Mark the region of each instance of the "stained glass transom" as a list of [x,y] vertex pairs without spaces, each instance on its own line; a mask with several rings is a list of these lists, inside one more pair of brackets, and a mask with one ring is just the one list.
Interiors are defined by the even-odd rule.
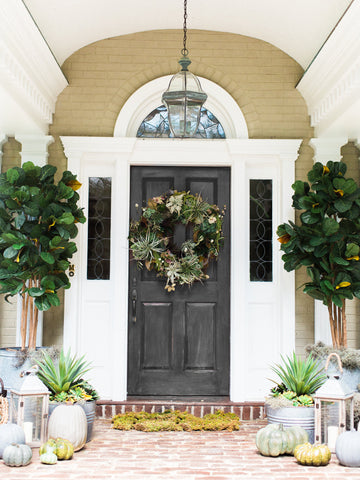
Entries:
[[89,177],[89,184],[88,225],[88,252],[87,279],[92,280],[108,280],[110,277],[110,243],[111,221],[111,177]]
[[[156,138],[168,138],[173,136],[169,128],[168,115],[167,109],[163,104],[150,113],[142,122],[136,134],[137,137]],[[199,126],[194,138],[221,139],[226,139],[224,130],[221,124],[215,116],[210,111],[203,107],[201,113]]]
[[250,281],[272,282],[272,270],[273,259],[272,252],[272,180],[255,179],[250,181]]

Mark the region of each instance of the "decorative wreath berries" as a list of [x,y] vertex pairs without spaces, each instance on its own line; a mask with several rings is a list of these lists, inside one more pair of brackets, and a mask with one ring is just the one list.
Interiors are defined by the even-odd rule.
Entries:
[[[141,268],[145,264],[147,270],[155,270],[160,277],[166,277],[165,289],[169,292],[174,291],[176,285],[186,284],[191,285],[196,281],[207,280],[206,269],[211,258],[217,258],[223,241],[222,230],[224,211],[220,212],[219,206],[211,205],[203,200],[199,194],[193,195],[185,191],[177,192],[177,190],[149,199],[147,206],[142,209],[142,215],[139,221],[131,221],[129,239],[130,247],[133,257]],[[179,248],[173,241],[175,224],[192,225],[192,239],[186,240]]]

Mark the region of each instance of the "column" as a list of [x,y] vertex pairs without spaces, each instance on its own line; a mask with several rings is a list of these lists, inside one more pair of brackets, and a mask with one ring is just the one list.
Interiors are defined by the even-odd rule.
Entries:
[[2,163],[2,157],[3,153],[2,150],[2,146],[7,140],[7,135],[5,133],[1,132],[0,133],[0,171],[1,173]]
[[[310,144],[314,151],[314,162],[320,162],[325,164],[329,161],[341,161],[341,147],[347,143],[348,141],[347,137],[340,137],[338,138],[317,138],[311,139]],[[314,335],[315,343],[320,341],[327,345],[332,345],[331,332],[330,330],[329,315],[327,307],[319,300],[314,300]]]
[[32,162],[36,165],[41,167],[47,164],[48,154],[48,147],[54,140],[52,136],[40,135],[16,135],[16,139],[20,142],[22,146],[21,153],[21,160],[22,164],[28,161]]
[[[26,162],[30,161],[36,165],[41,167],[47,164],[48,156],[48,145],[54,142],[53,136],[24,134],[25,135],[16,135],[16,140],[20,142],[22,146],[20,154],[21,156],[21,162],[22,166]],[[17,317],[16,340],[16,345],[20,346],[21,342],[20,326],[21,322],[21,314],[22,306],[21,297],[19,294],[18,299]],[[43,312],[39,311],[38,319],[37,340],[36,345],[41,346],[42,345],[43,331]]]

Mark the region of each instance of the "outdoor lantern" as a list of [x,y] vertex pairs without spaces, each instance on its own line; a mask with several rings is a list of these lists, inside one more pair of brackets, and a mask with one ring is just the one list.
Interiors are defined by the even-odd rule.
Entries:
[[15,390],[10,390],[10,423],[15,423],[24,429],[26,443],[31,447],[39,446],[47,440],[47,425],[49,402],[49,391],[37,376],[36,373],[39,367],[32,367],[31,369],[21,373],[23,381],[19,388]]
[[191,63],[186,46],[186,35],[187,29],[186,25],[187,13],[187,0],[184,0],[184,24],[183,28],[184,36],[183,41],[182,58],[178,61],[182,68],[180,72],[174,75],[170,81],[168,88],[162,95],[162,100],[168,111],[169,127],[174,137],[193,137],[196,133],[199,125],[201,109],[207,98],[207,94],[202,90],[199,79],[195,75],[188,71],[188,67]]
[[314,395],[315,409],[315,443],[327,444],[331,451],[335,453],[335,445],[337,437],[346,430],[347,420],[349,421],[350,431],[354,426],[354,392],[346,383],[342,377],[343,372],[341,362],[339,355],[335,353],[331,353],[327,359],[325,367],[326,372],[327,372],[331,356],[337,356],[339,370],[331,374],[327,373],[328,380],[318,389]]

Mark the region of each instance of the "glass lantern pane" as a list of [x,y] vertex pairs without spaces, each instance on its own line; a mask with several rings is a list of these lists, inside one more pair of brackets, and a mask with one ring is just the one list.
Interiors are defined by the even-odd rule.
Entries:
[[[161,105],[148,114],[141,124],[136,135],[137,137],[156,138],[171,138],[172,134],[169,127],[167,107]],[[200,114],[200,121],[198,129],[193,138],[224,139],[226,138],[224,130],[220,122],[213,113],[202,106]]]
[[32,445],[39,445],[41,441],[41,431],[42,413],[44,397],[35,395],[27,396],[20,396],[13,394],[11,399],[10,416],[10,421],[17,424],[22,427],[25,433],[25,443]]

